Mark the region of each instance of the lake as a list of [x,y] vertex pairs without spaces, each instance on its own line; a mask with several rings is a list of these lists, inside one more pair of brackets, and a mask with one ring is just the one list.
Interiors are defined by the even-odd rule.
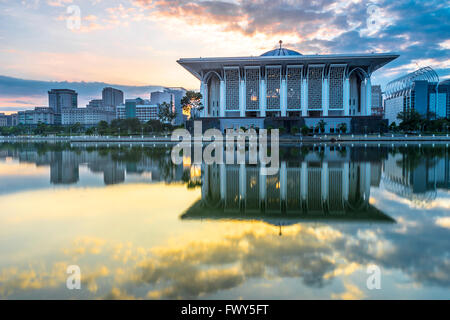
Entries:
[[[180,165],[171,164],[170,149],[162,146],[36,143],[0,143],[0,298],[7,299],[350,299],[450,299],[450,151],[446,144],[339,144],[308,144],[281,147],[280,152],[281,167],[276,175],[265,176],[257,165],[194,165],[187,156]],[[68,266],[79,266],[81,277],[81,290],[70,290],[66,287]],[[375,273],[379,279],[377,287],[370,286]]]

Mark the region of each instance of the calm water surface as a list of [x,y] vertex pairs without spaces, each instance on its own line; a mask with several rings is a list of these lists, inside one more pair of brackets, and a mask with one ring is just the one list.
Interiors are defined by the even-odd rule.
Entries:
[[[264,177],[257,166],[231,165],[194,166],[187,158],[181,166],[171,165],[170,150],[161,147],[123,146],[119,147],[49,144],[0,144],[0,298],[17,299],[127,298],[160,299],[198,298],[203,299],[311,299],[450,298],[450,155],[447,145],[316,146],[288,147],[280,149],[282,163],[278,175]],[[81,267],[82,290],[66,289],[67,268],[70,264]],[[370,264],[381,268],[381,290],[369,290],[366,284]]]

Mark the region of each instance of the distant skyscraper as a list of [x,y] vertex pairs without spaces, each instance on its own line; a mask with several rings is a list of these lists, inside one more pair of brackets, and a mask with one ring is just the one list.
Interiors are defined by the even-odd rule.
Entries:
[[78,108],[78,95],[76,91],[68,89],[53,89],[48,92],[49,106],[55,114],[55,124],[61,124],[61,113],[63,108]]
[[172,87],[168,88],[165,88],[165,91],[174,95],[174,102],[176,114],[176,117],[174,121],[174,125],[179,125],[183,123],[186,118],[183,114],[181,102],[182,98],[184,97],[186,93],[186,89],[185,89],[181,87]]
[[373,85],[372,88],[372,115],[377,115],[382,116],[383,114],[383,103],[381,86],[379,85]]
[[0,127],[6,127],[8,124],[8,118],[4,113],[0,113]]
[[114,111],[115,107],[124,103],[124,95],[122,91],[111,87],[107,87],[103,89],[102,93],[103,107],[109,109],[110,111]]
[[385,117],[390,123],[399,122],[397,117],[400,112],[408,113],[414,110],[423,116],[429,119],[442,118],[450,118],[450,80],[439,82],[439,77],[435,70],[430,67],[424,67],[394,80],[389,83],[386,88],[385,109]]
[[103,100],[101,99],[93,99],[95,100],[91,100],[88,104],[87,107],[90,108],[102,108],[103,106]]

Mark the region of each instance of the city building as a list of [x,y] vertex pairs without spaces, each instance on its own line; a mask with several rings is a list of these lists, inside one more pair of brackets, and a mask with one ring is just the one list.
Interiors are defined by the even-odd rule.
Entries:
[[441,157],[435,158],[422,158],[417,160],[417,164],[413,167],[408,164],[410,160],[407,154],[398,153],[396,154],[389,154],[384,164],[384,168],[382,178],[383,186],[389,191],[396,194],[401,197],[409,200],[417,204],[423,205],[436,199],[438,190],[441,189],[445,192],[450,188],[450,160],[448,152]]
[[18,124],[18,113],[14,113],[9,116],[7,116],[8,124],[8,126],[17,126]]
[[68,89],[52,89],[48,91],[49,107],[54,110],[55,118],[55,124],[61,124],[61,113],[63,108],[78,108],[78,95],[76,91]]
[[123,91],[111,87],[107,87],[102,90],[102,97],[103,107],[107,109],[109,111],[115,111],[115,107],[124,103],[124,95]]
[[381,87],[380,85],[373,85],[372,88],[372,115],[383,116],[384,113],[383,108],[383,99]]
[[160,91],[152,92],[150,95],[150,103],[156,105],[164,103],[174,104],[174,97],[173,93],[169,92],[166,90],[162,91]]
[[44,107],[37,107],[33,110],[18,111],[17,116],[17,124],[28,125],[37,125],[40,123],[44,124],[51,125],[55,124],[55,113],[52,108]]
[[70,125],[74,124],[79,123],[84,126],[93,126],[97,125],[101,121],[105,121],[109,123],[115,119],[115,113],[110,111],[105,110],[101,108],[91,107],[84,108],[66,108],[62,109],[62,125]]
[[140,121],[144,123],[150,120],[158,120],[158,113],[159,107],[155,104],[151,104],[151,101],[138,98],[136,99],[127,99],[125,103],[116,107],[116,118],[119,119],[137,118]]
[[8,116],[3,113],[0,113],[0,127],[4,127],[8,126]]
[[101,99],[93,99],[95,100],[91,100],[86,107],[89,108],[103,108],[103,100]]
[[381,117],[372,115],[371,74],[399,56],[395,54],[385,53],[357,54],[306,55],[282,47],[280,41],[280,47],[258,56],[223,58],[219,57],[205,58],[183,58],[176,61],[201,82],[200,90],[203,96],[204,109],[199,116],[201,121],[210,123],[207,127],[215,126],[223,131],[227,128],[254,127],[264,128],[270,125],[283,126],[288,129],[294,125],[298,127],[305,125],[309,127],[316,127],[320,120],[325,120],[325,132],[335,132],[340,123],[345,123],[350,132],[374,132],[379,130],[383,121]]
[[173,94],[174,100],[174,104],[175,108],[176,116],[173,123],[175,125],[180,125],[184,123],[187,117],[183,114],[182,106],[181,102],[182,98],[186,95],[187,90],[181,87],[168,87],[170,88],[165,88],[164,90],[172,94]]
[[450,80],[439,82],[439,77],[435,71],[430,67],[425,67],[389,82],[386,88],[385,105],[385,117],[390,124],[394,122],[398,123],[397,115],[401,112],[408,112],[412,110],[416,111],[424,117],[431,119],[440,118],[450,118]]

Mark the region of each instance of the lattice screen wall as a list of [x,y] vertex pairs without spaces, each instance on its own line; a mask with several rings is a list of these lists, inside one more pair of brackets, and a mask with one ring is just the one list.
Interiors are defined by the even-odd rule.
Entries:
[[301,109],[301,95],[302,67],[291,67],[287,69],[287,109]]
[[239,70],[237,69],[226,69],[225,71],[226,99],[226,110],[239,110]]
[[276,110],[280,109],[280,102],[281,72],[281,68],[266,68],[267,86],[266,92],[267,96],[267,110]]
[[258,110],[259,108],[259,81],[260,83],[259,69],[254,68],[256,69],[250,68],[252,69],[247,69],[245,70],[246,78],[246,109],[249,110]]
[[322,109],[322,83],[323,67],[309,67],[308,74],[308,109]]
[[344,66],[333,66],[330,68],[329,79],[329,109],[343,109],[343,76],[345,68]]

